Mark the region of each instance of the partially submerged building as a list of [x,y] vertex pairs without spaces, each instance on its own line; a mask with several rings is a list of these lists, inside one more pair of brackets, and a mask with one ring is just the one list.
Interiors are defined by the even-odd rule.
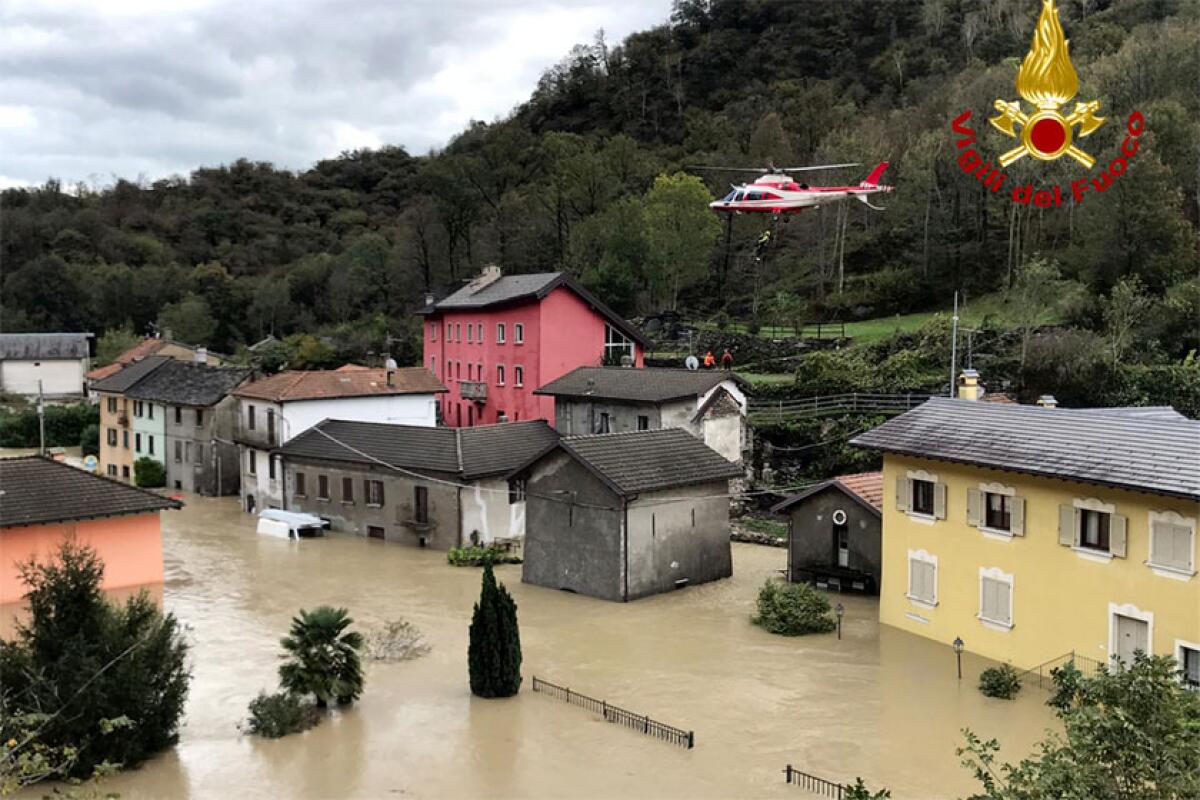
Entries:
[[533,394],[554,397],[554,425],[561,435],[567,436],[678,428],[686,430],[730,461],[740,461],[749,443],[746,420],[747,404],[743,381],[731,372],[712,370],[697,371],[666,368],[632,368],[584,366],[538,388]]
[[463,428],[398,425],[327,419],[288,441],[275,452],[281,460],[287,510],[308,512],[329,521],[333,529],[394,542],[444,550],[454,546],[522,539],[526,530],[526,505],[524,481],[507,477],[513,470],[557,441],[557,434],[542,420]]
[[683,429],[669,428],[602,435],[564,437],[513,474],[514,479],[526,481],[526,535],[523,571],[523,582],[623,602],[732,575],[729,521],[729,481],[742,475],[742,470]]
[[79,399],[85,396],[85,373],[89,370],[91,333],[2,333],[0,337],[0,392],[34,398],[40,394],[49,400],[66,400]]
[[160,511],[183,507],[178,501],[42,457],[0,459],[0,485],[3,489],[0,511],[0,604],[19,601],[28,590],[20,578],[18,565],[32,559],[48,560],[67,536],[93,548],[104,563],[103,588],[110,589],[162,583],[163,571]]
[[878,593],[881,580],[882,569],[881,536],[882,472],[871,472],[845,475],[819,483],[793,495],[775,506],[772,511],[789,517],[788,560],[788,579],[794,582],[811,582],[822,588]]

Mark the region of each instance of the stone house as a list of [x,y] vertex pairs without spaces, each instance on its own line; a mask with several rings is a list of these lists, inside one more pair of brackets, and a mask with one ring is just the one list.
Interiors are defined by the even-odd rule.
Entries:
[[70,400],[83,398],[85,394],[85,374],[88,370],[91,333],[2,333],[0,337],[0,392],[35,398],[41,393],[46,400]]
[[823,588],[878,593],[882,574],[881,512],[882,506],[882,472],[870,472],[845,475],[816,484],[776,505],[772,511],[789,516],[788,563],[788,579],[795,582],[812,582]]
[[508,473],[557,441],[557,434],[542,420],[460,428],[396,425],[327,419],[288,441],[276,451],[281,462],[287,510],[312,513],[330,522],[332,529],[400,543],[445,550],[455,546],[521,539],[525,534],[525,493],[522,481],[508,479]]
[[731,372],[712,370],[697,371],[663,368],[580,367],[536,390],[535,394],[553,397],[555,426],[561,435],[568,436],[676,428],[685,429],[730,461],[740,462],[749,444],[746,420],[747,403],[744,382]]
[[730,480],[743,474],[740,468],[682,429],[670,428],[599,435],[565,437],[512,475],[526,480],[526,531],[523,582],[615,601],[627,601],[732,575],[728,499]]
[[238,493],[240,474],[238,449],[233,440],[237,411],[237,399],[230,393],[252,376],[249,369],[226,368],[176,360],[168,360],[125,392],[125,396],[134,403],[135,442],[140,424],[156,424],[162,446],[155,448],[150,438],[150,453],[165,466],[168,488],[214,496]]

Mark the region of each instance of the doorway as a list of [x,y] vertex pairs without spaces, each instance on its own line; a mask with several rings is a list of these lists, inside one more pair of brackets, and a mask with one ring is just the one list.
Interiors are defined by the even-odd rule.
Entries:
[[834,523],[832,529],[833,546],[835,562],[839,567],[848,568],[850,564],[850,553],[849,532],[848,525],[844,523]]
[[1134,653],[1139,650],[1145,653],[1150,653],[1149,636],[1149,625],[1147,621],[1124,615],[1114,612],[1112,623],[1113,627],[1114,649],[1113,655],[1120,659],[1123,665],[1129,666],[1134,660]]
[[367,532],[368,538],[383,540],[386,538],[384,527],[374,526],[367,526]]

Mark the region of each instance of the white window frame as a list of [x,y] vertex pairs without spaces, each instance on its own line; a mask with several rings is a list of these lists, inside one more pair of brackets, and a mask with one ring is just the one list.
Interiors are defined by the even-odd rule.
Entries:
[[[1014,576],[1010,573],[1006,573],[998,567],[987,568],[979,567],[979,610],[977,617],[984,626],[996,630],[1006,632],[1012,629],[1015,621],[1014,616]],[[1008,596],[1008,622],[992,619],[984,616],[984,601],[983,592],[985,579],[1007,584],[1009,589]]]
[[514,323],[514,344],[520,345],[524,343],[524,327],[523,323]]
[[522,365],[514,365],[514,386],[523,388],[524,370]]
[[1011,541],[1015,535],[1012,531],[1011,522],[1011,504],[1010,508],[1010,528],[1007,530],[992,528],[987,525],[987,494],[1004,495],[1010,497],[1010,504],[1014,502],[1016,497],[1015,488],[995,482],[980,482],[978,488],[982,495],[979,530],[986,536],[1006,541]]
[[[1197,521],[1195,517],[1186,517],[1174,511],[1150,511],[1148,515],[1149,549],[1146,563],[1156,575],[1181,580],[1189,580],[1196,575],[1196,551]],[[1190,528],[1191,536],[1191,550],[1188,568],[1184,569],[1168,565],[1158,564],[1153,561],[1155,530],[1155,524],[1160,522]]]
[[[1176,660],[1178,669],[1182,671],[1184,667],[1183,650],[1186,649],[1200,652],[1200,643],[1179,639],[1174,640],[1174,653]],[[1200,687],[1189,687],[1196,691],[1200,691]]]
[[[908,470],[905,477],[910,481],[914,481],[918,480],[931,482],[934,487],[934,505],[936,510],[936,488],[939,482],[937,474],[929,472],[925,470]],[[910,491],[908,501],[908,508],[904,511],[910,519],[929,524],[935,523],[937,519],[936,515],[932,513],[928,514],[912,510],[912,497],[914,493]]]
[[605,327],[604,354],[604,363],[620,364],[622,356],[627,355],[636,361],[636,344],[632,339],[610,324],[606,322]]
[[499,363],[496,367],[497,373],[496,378],[496,386],[505,386],[505,366]]
[[437,341],[438,335],[438,322],[430,322],[430,335],[431,341]]
[[[1112,517],[1116,515],[1116,508],[1115,504],[1106,503],[1096,498],[1092,497],[1083,499],[1075,498],[1072,504],[1075,509],[1082,511],[1092,511],[1110,514],[1110,542],[1108,551],[1103,551],[1077,544],[1071,548],[1080,558],[1108,564],[1115,557],[1111,549],[1111,533]],[[1075,530],[1076,542],[1081,541],[1081,531]]]
[[506,344],[506,325],[503,321],[496,323],[496,344]]
[[1132,603],[1120,604],[1110,601],[1108,605],[1108,657],[1109,663],[1117,653],[1115,648],[1116,638],[1116,616],[1118,615],[1147,622],[1147,655],[1152,655],[1154,643],[1154,613],[1149,611],[1143,611]]
[[[916,550],[908,549],[907,570],[908,575],[905,595],[911,603],[923,608],[935,608],[938,604],[938,557],[929,553],[923,549]],[[912,585],[912,571],[911,567],[914,560],[923,562],[932,566],[934,570],[933,591],[932,601],[915,596],[911,593]]]

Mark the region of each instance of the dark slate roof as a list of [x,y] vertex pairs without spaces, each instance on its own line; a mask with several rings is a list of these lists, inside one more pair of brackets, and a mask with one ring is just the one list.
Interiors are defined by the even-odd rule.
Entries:
[[127,366],[114,374],[93,383],[91,389],[97,391],[123,394],[162,366],[174,360],[167,356],[150,356]]
[[1038,406],[991,404],[934,397],[922,405],[851,440],[851,444],[872,449],[1192,499],[1200,500],[1200,422],[1157,413],[1135,415],[1127,410],[1043,408]]
[[102,476],[95,475],[67,464],[36,456],[0,459],[0,486],[3,490],[0,500],[0,528],[95,518],[139,514],[183,507],[181,502]]
[[418,312],[423,315],[435,315],[445,311],[480,310],[521,304],[539,300],[560,286],[567,287],[627,336],[645,348],[650,344],[643,334],[565,272],[505,275],[476,291],[469,284]]
[[725,380],[742,381],[731,373],[715,370],[693,371],[685,369],[655,368],[585,367],[576,369],[536,389],[534,394],[579,398],[589,397],[636,402],[662,402],[680,398],[701,396]]
[[206,407],[216,404],[252,374],[250,369],[215,367],[171,359],[137,383],[125,393],[127,397],[175,405]]
[[585,436],[564,437],[558,445],[600,477],[619,494],[627,497],[644,492],[740,477],[743,470],[682,429],[663,429]]
[[94,335],[90,333],[0,333],[0,360],[71,360],[87,358],[89,354],[89,340]]
[[288,457],[368,464],[383,462],[388,465],[420,472],[439,472],[456,474],[464,480],[507,474],[553,444],[558,434],[543,420],[504,423],[466,428],[431,427],[350,421],[326,420],[290,440],[277,451]]

